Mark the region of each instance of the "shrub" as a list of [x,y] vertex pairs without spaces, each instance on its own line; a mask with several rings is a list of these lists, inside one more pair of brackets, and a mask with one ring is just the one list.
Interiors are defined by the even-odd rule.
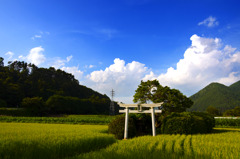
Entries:
[[[121,115],[119,116],[118,116],[109,123],[108,128],[108,132],[112,134],[114,134],[115,138],[119,139],[123,139],[124,137],[125,118],[125,116]],[[135,119],[133,117],[129,116],[128,129],[128,138],[131,138],[136,136],[136,128],[135,123],[136,125]]]
[[223,128],[230,127],[235,127],[240,128],[240,118],[238,119],[220,119],[222,118],[218,119],[220,118],[216,119],[216,127],[225,127]]
[[93,113],[95,112],[94,107],[94,103],[87,99],[80,99],[76,97],[64,96],[56,95],[52,95],[46,102],[47,106],[51,109],[52,113],[57,114],[88,114]]
[[35,97],[31,98],[27,97],[28,98],[25,98],[22,100],[21,105],[22,107],[27,109],[27,112],[28,110],[30,114],[34,116],[40,116],[44,115],[47,110],[46,104],[45,103],[41,97]]
[[[212,120],[208,116],[207,114],[197,113],[183,112],[185,113],[173,113],[165,118],[163,120],[161,128],[163,134],[192,134],[203,133],[207,133],[211,131],[214,125],[212,122],[211,124]],[[209,124],[211,125],[206,125]],[[210,128],[211,126],[211,130]]]
[[208,106],[206,110],[206,112],[214,116],[219,116],[220,114],[219,109],[216,108],[212,106]]
[[238,106],[233,109],[227,110],[224,112],[223,116],[240,116],[240,107]]
[[195,115],[203,118],[206,126],[207,128],[207,133],[210,133],[212,130],[214,126],[215,128],[215,120],[213,115],[207,113],[201,112],[191,112]]
[[135,119],[136,125],[136,131],[137,129],[136,135],[138,136],[147,135],[152,133],[152,125],[151,114],[145,114],[141,113],[139,114],[130,114],[132,118],[133,117]]

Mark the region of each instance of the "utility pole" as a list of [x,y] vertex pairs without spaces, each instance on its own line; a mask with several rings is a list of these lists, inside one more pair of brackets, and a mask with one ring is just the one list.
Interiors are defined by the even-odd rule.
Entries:
[[113,89],[109,92],[111,93],[111,98],[110,109],[110,113],[108,114],[112,115],[115,115],[115,108],[113,98],[115,94],[115,91]]

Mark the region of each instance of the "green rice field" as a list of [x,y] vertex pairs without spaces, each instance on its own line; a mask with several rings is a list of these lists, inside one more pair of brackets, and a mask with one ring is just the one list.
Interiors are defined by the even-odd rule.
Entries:
[[108,127],[104,125],[78,125],[56,124],[49,124],[27,123],[0,123],[0,158],[3,159],[7,158],[20,159],[26,159],[30,158],[35,159],[63,158],[100,149],[105,147],[116,142],[116,140],[113,136],[106,133]]
[[212,134],[184,135],[166,135],[160,134],[155,137],[149,136],[144,136],[126,140],[117,140],[111,135],[107,133],[108,125],[84,125],[62,124],[22,123],[6,123],[2,122],[0,125],[0,159],[49,159],[61,158],[76,159],[106,159],[119,159],[152,159],[202,159],[236,159],[240,158],[240,129],[232,128],[216,128]]
[[231,130],[217,129],[214,134],[198,135],[158,135],[155,137],[150,136],[146,136],[135,138],[128,140],[123,140],[116,143],[106,148],[99,151],[95,151],[77,156],[73,158],[84,159],[89,159],[93,158],[104,159],[112,159],[110,158],[123,159],[127,158],[132,159],[132,158],[145,159],[206,159],[236,159],[240,158],[240,130],[232,129]]

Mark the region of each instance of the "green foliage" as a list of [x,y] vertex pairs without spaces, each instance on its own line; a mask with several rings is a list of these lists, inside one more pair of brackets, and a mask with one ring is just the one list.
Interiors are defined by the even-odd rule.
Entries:
[[7,104],[4,100],[0,99],[0,108],[5,107],[7,107]]
[[225,127],[223,128],[228,127],[238,127],[239,129],[240,125],[240,118],[238,119],[229,119],[217,118],[216,120],[215,118],[215,123],[216,127]]
[[135,104],[137,102],[142,103],[146,103],[149,101],[156,103],[164,102],[163,106],[162,104],[162,109],[164,113],[175,112],[181,112],[186,111],[186,109],[191,107],[193,103],[191,100],[184,95],[178,90],[174,89],[170,89],[169,87],[165,86],[166,87],[161,86],[157,80],[149,81],[149,80],[146,82],[141,81],[141,83],[138,87],[134,96],[133,102],[134,100]]
[[226,110],[223,115],[224,116],[236,116],[234,117],[239,116],[240,118],[240,107],[238,106],[233,109],[227,110]]
[[4,60],[1,56],[0,58],[0,67],[3,67],[4,65],[4,61],[3,63]]
[[[145,114],[139,113],[141,114],[129,114],[129,121],[131,120],[131,124],[129,123],[130,127],[131,127],[129,131],[131,133],[127,136],[132,137],[147,135],[151,135],[152,133],[152,124],[151,115],[149,114]],[[118,117],[113,120],[112,121],[109,125],[109,133],[111,133],[115,135],[117,139],[123,139],[124,135],[125,117],[126,116],[120,115]]]
[[132,97],[134,97],[133,102],[135,103],[139,102],[137,103],[147,103],[149,101],[153,101],[154,99],[154,94],[157,89],[161,86],[157,80],[149,81],[149,80],[146,82],[141,81],[141,84],[140,84],[135,92],[136,92],[134,96]]
[[187,108],[190,108],[193,104],[193,102],[179,91],[179,90],[174,89],[170,89],[170,88],[166,86],[164,87],[160,87],[160,89],[157,89],[156,93],[155,94],[155,98],[154,103],[163,102],[163,101],[165,102],[162,106],[162,110],[165,112],[182,112],[186,111]]
[[108,114],[109,112],[109,107],[110,101],[105,98],[99,99],[101,98],[96,97],[92,97],[89,99],[80,99],[76,97],[63,96],[57,95],[52,95],[46,102],[47,106],[51,109],[51,113],[56,114],[100,114]]
[[152,133],[152,125],[151,114],[139,113],[141,114],[129,114],[135,119],[136,127],[136,136],[149,135],[153,134]]
[[212,106],[208,106],[210,107],[207,107],[206,112],[214,116],[219,116],[220,114],[219,109],[216,108]]
[[209,105],[210,105],[216,108],[222,113],[227,110],[229,109],[233,109],[235,107],[240,105],[240,98],[239,94],[240,86],[240,81],[237,82],[228,87],[222,84],[216,83],[212,83],[207,86],[201,90],[197,93],[191,96],[190,99],[194,102],[193,106],[188,110],[192,111],[205,111]]
[[22,107],[27,109],[30,113],[30,114],[34,116],[37,115],[35,116],[40,116],[44,115],[45,111],[46,113],[47,111],[48,108],[47,108],[45,103],[41,97],[35,97],[31,98],[27,97],[28,98],[24,98],[22,101],[21,105]]
[[[125,118],[125,116],[121,115],[117,117],[110,122],[108,126],[108,131],[109,133],[114,135],[115,137],[115,138],[119,139],[123,139],[124,137]],[[128,127],[128,138],[131,138],[136,136],[136,123],[134,119],[130,116],[129,118]]]
[[8,123],[0,123],[0,127],[4,127],[4,129],[0,129],[0,158],[7,158],[28,159],[32,158],[37,159],[41,159],[45,158],[50,159],[58,159],[65,158],[92,151],[101,149],[106,147],[116,142],[116,139],[111,135],[101,132],[106,132],[108,126],[104,126],[75,125],[53,124],[34,124]]
[[26,64],[28,63],[18,61],[10,62],[8,66],[3,66],[3,58],[0,58],[0,99],[2,99],[6,102],[8,107],[13,107],[18,108],[24,98],[41,97],[46,102],[50,97],[54,95],[58,95],[70,97],[75,97],[81,99],[85,99],[89,100],[94,104],[96,108],[95,112],[101,114],[109,112],[109,105],[110,99],[105,95],[103,95],[85,86],[79,84],[72,74],[67,73],[59,69],[57,71],[54,67],[46,68],[39,68],[33,64]]
[[[164,119],[161,127],[162,133],[167,134],[190,134],[205,133],[209,133],[212,129],[214,125],[214,118],[212,121],[206,114],[200,113],[195,113],[185,112],[183,113],[173,113],[165,118]],[[209,124],[211,125],[206,125]]]
[[193,115],[198,116],[202,118],[203,118],[204,121],[207,129],[205,130],[207,130],[206,133],[210,133],[212,130],[214,126],[215,128],[215,120],[214,116],[208,113],[200,112],[192,112]]

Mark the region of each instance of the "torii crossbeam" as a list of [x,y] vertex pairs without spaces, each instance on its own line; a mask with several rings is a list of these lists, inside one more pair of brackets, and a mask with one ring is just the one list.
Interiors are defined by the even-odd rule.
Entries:
[[[125,107],[125,109],[123,110],[119,110],[119,113],[126,113],[125,116],[125,124],[124,135],[124,139],[127,139],[128,137],[128,127],[129,113],[151,113],[152,121],[152,132],[153,136],[156,136],[155,119],[155,113],[162,113],[162,110],[155,110],[154,108],[160,107],[163,103],[162,101],[162,103],[146,104],[126,104],[118,103],[120,107]],[[148,110],[142,110],[142,107],[147,107],[151,109]],[[136,110],[131,110],[128,108],[139,108]]]

